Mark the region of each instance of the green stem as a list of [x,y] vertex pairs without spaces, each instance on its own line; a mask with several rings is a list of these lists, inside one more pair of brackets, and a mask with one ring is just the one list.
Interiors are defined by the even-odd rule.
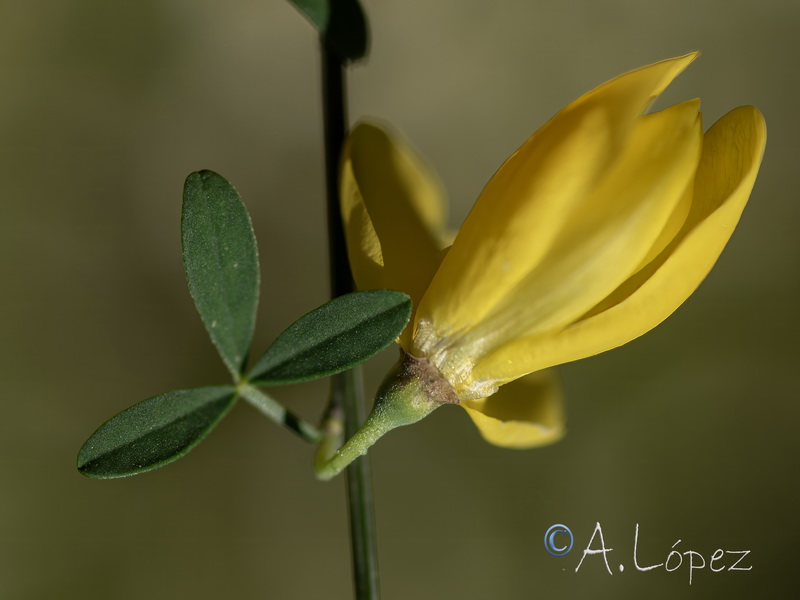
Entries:
[[[340,211],[338,184],[339,163],[347,125],[344,86],[344,67],[341,59],[323,39],[321,44],[322,54],[322,81],[329,250],[332,297],[352,291],[353,287]],[[378,600],[380,596],[377,559],[377,546],[372,488],[369,463],[366,457],[362,457],[352,463],[347,470],[347,487],[355,597],[359,600]],[[351,437],[358,429],[363,417],[363,394],[360,384],[360,369],[354,369],[333,377],[332,382],[329,414],[344,411],[345,437]]]
[[269,418],[300,436],[306,441],[314,443],[319,441],[322,437],[321,432],[314,426],[293,414],[280,403],[249,384],[242,382],[237,387],[238,394]]
[[[379,576],[377,557],[377,534],[375,522],[370,463],[367,457],[363,456],[350,464],[346,473],[352,560],[355,589],[355,597],[359,600],[376,600],[380,599]],[[364,411],[361,368],[357,367],[336,377],[333,383],[334,387],[340,387],[345,415],[345,437],[350,438],[364,420]]]
[[353,433],[348,433],[346,443],[335,452],[330,452],[325,456],[318,455],[316,470],[318,478],[325,480],[332,478],[353,462],[357,462],[378,439],[392,429],[417,422],[443,404],[456,403],[457,399],[451,387],[443,380],[434,376],[439,374],[425,361],[403,354],[399,362],[386,378],[377,393],[373,409],[361,427]]
[[341,214],[339,195],[339,165],[347,128],[347,118],[344,98],[345,94],[344,66],[333,50],[327,47],[323,39],[322,44],[322,84],[325,154],[326,201],[328,232],[329,264],[331,294],[334,298],[354,291],[353,278],[349,262]]

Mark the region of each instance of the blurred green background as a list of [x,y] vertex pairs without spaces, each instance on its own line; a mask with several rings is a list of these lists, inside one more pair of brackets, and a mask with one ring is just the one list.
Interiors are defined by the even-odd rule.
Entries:
[[[225,382],[228,378],[206,336],[183,281],[179,234],[180,193],[187,173],[206,167],[220,172],[237,186],[253,216],[263,267],[262,303],[255,348],[259,353],[283,327],[327,298],[317,45],[310,26],[284,0],[143,0],[132,4],[94,0],[10,2],[0,2],[0,234],[2,420],[0,426],[0,599],[350,598],[351,586],[343,480],[319,484],[310,470],[312,449],[241,404],[198,449],[174,465],[136,478],[104,482],[82,478],[73,465],[80,445],[102,421],[139,400],[168,389]],[[597,84],[630,68],[697,49],[703,56],[673,84],[657,106],[701,96],[707,126],[737,104],[756,104],[766,116],[770,136],[764,165],[744,218],[714,271],[691,299],[658,329],[621,349],[562,368],[570,429],[562,443],[536,451],[507,451],[484,444],[462,410],[444,409],[417,425],[393,433],[372,449],[383,587],[386,599],[669,598],[783,598],[794,584],[798,510],[798,315],[800,250],[797,153],[800,4],[790,0],[698,0],[365,1],[373,36],[371,56],[350,73],[350,116],[375,115],[394,122],[436,166],[452,197],[451,225],[457,226],[498,164],[559,108]],[[678,539],[678,551],[750,550],[747,572],[695,571],[690,587],[688,570],[635,572],[632,559],[634,531],[638,522],[640,564],[662,563]],[[278,389],[276,395],[308,419],[316,420],[324,404],[326,383]],[[546,554],[541,537],[553,522],[571,527],[576,549],[558,559]],[[593,555],[574,572],[597,522],[601,523],[614,575]],[[371,393],[394,352],[369,364],[366,388]]]

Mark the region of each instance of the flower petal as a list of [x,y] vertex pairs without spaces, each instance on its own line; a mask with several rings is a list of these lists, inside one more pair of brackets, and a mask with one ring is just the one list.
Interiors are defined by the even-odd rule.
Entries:
[[693,180],[699,157],[702,137],[698,115],[698,102],[691,101],[642,118],[621,155],[561,231],[545,257],[487,317],[469,336],[485,340],[492,336],[508,338],[561,328],[575,321],[632,275],[658,238]]
[[439,263],[442,243],[438,232],[443,229],[445,217],[444,193],[436,177],[406,142],[372,123],[359,123],[351,132],[344,146],[340,182],[341,206],[350,263],[358,289],[388,288],[401,290],[410,295],[416,308]]
[[556,239],[573,219],[627,141],[643,110],[695,56],[688,55],[645,67],[618,77],[588,93],[568,106],[530,138],[498,171],[481,194],[421,303],[417,315],[417,338],[414,351],[429,356],[436,352],[435,346],[443,339],[467,331],[479,323],[530,274],[550,252]]
[[564,417],[562,392],[553,369],[535,373],[501,387],[497,393],[485,399],[463,401],[460,405],[464,407],[486,441],[498,446],[520,449],[536,447],[555,442],[564,435]]
[[536,370],[590,356],[621,345],[649,331],[676,310],[700,284],[713,266],[734,230],[754,185],[766,142],[766,127],[762,116],[755,107],[745,106],[733,110],[718,121],[704,136],[702,154],[695,179],[691,208],[682,227],[673,241],[655,258],[582,319],[564,330],[545,337],[521,339],[503,348],[481,364],[482,374],[503,372],[509,361],[524,361],[528,367]]

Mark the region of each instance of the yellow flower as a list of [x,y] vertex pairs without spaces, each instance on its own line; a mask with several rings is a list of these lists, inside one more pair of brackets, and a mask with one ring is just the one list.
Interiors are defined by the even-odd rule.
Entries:
[[[449,236],[445,231],[445,195],[436,176],[406,142],[378,125],[362,122],[353,129],[344,148],[341,183],[342,211],[351,265],[358,289],[386,288],[402,290],[410,295],[416,308],[440,264],[446,250],[442,251]],[[564,419],[560,387],[551,369],[527,376],[502,388],[489,399],[460,400],[460,405],[465,408],[487,441],[505,447],[528,448],[554,442],[564,434]],[[405,353],[411,350],[412,328],[408,327],[398,341]]]
[[[698,100],[692,100],[646,115],[646,108],[695,57],[696,53],[654,64],[623,74],[575,100],[546,124],[501,166],[483,191],[441,262],[435,231],[443,223],[439,188],[418,157],[372,124],[355,127],[346,145],[342,173],[342,207],[352,267],[359,287],[393,287],[410,293],[416,307],[412,322],[399,341],[407,356],[398,373],[383,386],[364,434],[341,450],[340,463],[353,451],[361,452],[389,428],[417,420],[443,403],[461,403],[482,429],[529,421],[519,416],[526,403],[515,401],[492,414],[493,399],[510,382],[551,367],[606,351],[640,336],[669,316],[697,287],[714,264],[735,227],[754,184],[767,137],[763,117],[753,106],[734,109],[703,134]],[[495,435],[494,443],[510,445],[503,435]]]

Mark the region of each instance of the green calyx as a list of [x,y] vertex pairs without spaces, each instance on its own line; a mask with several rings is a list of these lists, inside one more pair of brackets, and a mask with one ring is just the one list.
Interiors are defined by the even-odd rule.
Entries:
[[354,460],[365,453],[378,439],[392,429],[417,422],[444,404],[455,404],[459,402],[455,392],[438,371],[424,359],[417,358],[404,353],[397,365],[390,372],[378,390],[372,411],[358,432],[331,456],[326,456],[325,452],[318,453],[315,468],[317,477],[321,480],[328,480],[338,474]]

